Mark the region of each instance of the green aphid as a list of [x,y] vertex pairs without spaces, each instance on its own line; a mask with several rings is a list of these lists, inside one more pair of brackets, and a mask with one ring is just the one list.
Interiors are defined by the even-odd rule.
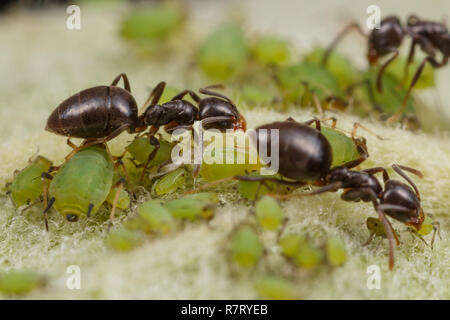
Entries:
[[[131,201],[130,196],[127,191],[121,188],[120,189],[119,197],[117,202],[116,207],[123,210],[128,209],[130,206]],[[114,203],[115,197],[119,188],[112,187],[106,199],[106,203],[107,202],[111,205],[115,204]]]
[[200,219],[209,220],[213,218],[216,206],[214,202],[207,201],[196,198],[192,198],[188,197],[172,200],[166,203],[165,207],[169,210],[171,214],[174,218],[179,219],[193,221]]
[[426,235],[430,234],[435,228],[433,219],[430,216],[426,215],[424,220],[419,231],[416,228],[417,233],[423,236]]
[[187,175],[187,171],[183,168],[179,168],[175,170],[168,173],[154,183],[153,189],[158,196],[168,194],[174,192],[179,188],[184,185]]
[[[244,175],[248,172],[259,170],[262,166],[256,153],[255,162],[250,157],[249,149],[245,148],[229,148],[225,147],[223,150],[215,149],[209,153],[205,152],[203,156],[203,163],[199,173],[201,177],[207,181],[214,181],[239,175]],[[232,160],[227,162],[227,158]],[[216,163],[221,162],[223,163]]]
[[263,246],[254,228],[249,225],[242,225],[232,234],[231,241],[231,249],[232,257],[235,263],[242,267],[247,267],[245,268],[254,267],[258,263],[263,254],[264,250]]
[[282,65],[288,62],[290,57],[290,51],[288,42],[274,36],[264,36],[256,41],[256,42],[252,47],[251,51],[255,61],[263,65],[273,66],[274,65]]
[[269,230],[277,230],[282,223],[283,219],[283,212],[277,200],[269,196],[265,196],[256,202],[255,207],[255,214],[259,223],[264,229]]
[[[351,60],[335,51],[333,51],[329,57],[325,68],[333,75],[338,82],[341,88],[345,88],[359,81],[361,75],[354,65]],[[321,67],[321,61],[323,57],[325,50],[318,47],[307,53],[303,60],[317,65]]]
[[309,240],[300,245],[296,253],[293,257],[293,260],[297,266],[304,268],[313,268],[317,266],[321,261],[323,257],[323,252],[318,248],[312,245]]
[[138,229],[143,231],[147,233],[154,233],[163,235],[171,232],[176,228],[175,221],[170,212],[160,201],[156,200],[152,200],[144,202],[137,209],[138,216],[134,218],[127,221],[126,226],[134,225],[134,229]]
[[[382,110],[381,111],[386,114],[393,114],[397,112],[401,105],[406,95],[407,91],[404,87],[401,86],[401,80],[387,70],[383,75],[383,92],[379,93],[376,88],[376,82],[378,71],[377,69],[371,69],[362,76],[370,81],[375,102]],[[414,101],[412,96],[409,96],[404,113],[405,114],[410,114],[415,112]],[[370,93],[366,86],[365,87],[361,87],[354,92],[356,94],[361,91],[365,101],[370,101]]]
[[183,197],[186,199],[193,199],[201,201],[208,202],[216,204],[219,203],[219,199],[217,193],[211,192],[199,192],[201,193],[196,193]]
[[[333,167],[338,166],[350,161],[359,159],[363,155],[367,152],[366,146],[362,139],[358,140],[360,142],[360,146],[356,145],[353,139],[343,132],[333,128],[325,126],[321,126],[321,132],[327,139],[329,141],[332,148],[333,159],[332,164]],[[360,150],[362,146],[365,150]]]
[[[430,64],[426,64],[419,78],[414,86],[414,89],[422,89],[431,87],[435,86],[434,68]],[[405,65],[408,60],[402,57],[398,57],[388,66],[387,71],[398,79],[402,79],[402,81],[404,77]],[[420,60],[415,60],[411,62],[409,67],[409,71],[407,79],[403,82],[406,89],[411,83],[415,72],[419,66],[421,62]],[[384,77],[383,79],[383,86],[384,84]]]
[[41,177],[43,172],[47,172],[52,165],[51,161],[41,156],[38,156],[33,159],[30,159],[28,166],[21,170],[15,173],[14,179],[11,184],[7,184],[7,191],[11,196],[11,198],[17,208],[29,204],[41,197],[43,190],[43,185]]
[[306,244],[307,240],[305,236],[297,234],[288,234],[279,239],[279,243],[278,243],[281,249],[282,254],[289,258],[293,258],[297,253],[299,251],[300,247]]
[[115,250],[120,251],[128,251],[140,245],[142,241],[142,236],[138,233],[124,228],[120,228],[122,229],[111,231],[106,239],[108,245]]
[[43,286],[45,283],[44,279],[40,276],[32,272],[26,271],[10,271],[5,273],[0,273],[0,292],[6,294],[25,294],[30,292],[33,290]]
[[261,299],[280,300],[294,300],[299,298],[294,287],[291,282],[283,278],[275,276],[267,276],[262,279],[256,283],[256,289]]
[[371,234],[371,238],[373,238],[375,236],[379,236],[385,238],[386,238],[386,233],[383,225],[379,219],[377,218],[372,217],[368,217],[366,221],[366,225]]
[[248,50],[243,31],[240,26],[233,24],[227,24],[219,27],[208,36],[201,45],[197,54],[196,60],[198,65],[205,75],[214,80],[221,81],[226,81],[239,73],[246,62],[248,54]]
[[290,234],[282,237],[279,241],[279,245],[284,256],[291,259],[297,266],[305,268],[314,268],[319,264],[322,259],[323,255],[322,251],[311,244],[308,238],[302,235],[296,234]]
[[129,39],[151,42],[162,42],[179,30],[180,30],[185,18],[185,14],[183,8],[175,3],[165,3],[145,7],[141,7],[133,12],[123,21],[121,29],[121,35],[126,38]]
[[266,105],[270,104],[274,99],[274,95],[271,91],[264,87],[250,84],[248,85],[243,85],[236,100],[238,105],[239,104],[245,103],[248,107],[252,108],[257,106]]
[[[129,145],[125,147],[126,151],[137,161],[141,164],[145,164],[147,161],[150,154],[156,147],[149,143],[149,138],[144,136],[140,136],[133,140]],[[171,159],[171,151],[173,147],[173,144],[163,139],[159,139],[160,147],[156,154],[154,159],[151,160],[148,167],[157,166]]]
[[347,258],[347,252],[345,244],[341,239],[337,238],[330,238],[327,240],[326,247],[326,253],[328,262],[333,266],[337,267],[342,265],[346,262]]
[[77,221],[80,217],[84,217],[95,214],[106,200],[113,186],[114,164],[110,156],[103,145],[94,145],[80,150],[61,166],[51,180],[48,190],[50,200],[46,212],[52,205],[58,212],[69,221]]
[[309,95],[311,90],[313,90],[321,101],[331,96],[338,97],[343,95],[339,83],[333,74],[319,65],[308,62],[303,62],[296,64],[278,68],[275,74],[278,84],[286,102],[298,103],[306,99],[309,101]]
[[[289,186],[283,185],[278,184],[274,182],[267,181],[264,183],[252,181],[248,181],[240,180],[239,183],[239,192],[241,196],[250,200],[256,200],[256,198],[265,195],[269,193],[284,194],[288,193],[290,189]],[[267,175],[263,177],[270,177],[275,179],[280,178],[280,175]],[[253,172],[247,175],[250,176],[262,176],[257,172]]]

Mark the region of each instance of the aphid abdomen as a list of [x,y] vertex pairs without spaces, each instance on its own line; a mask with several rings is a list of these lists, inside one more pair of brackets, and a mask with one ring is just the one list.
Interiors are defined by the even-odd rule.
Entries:
[[18,208],[29,203],[37,199],[41,195],[43,190],[41,178],[40,178],[42,173],[48,171],[48,170],[52,164],[52,162],[42,156],[38,156],[32,163],[17,174],[14,179],[9,188],[11,195],[13,201]]
[[327,127],[322,126],[321,132],[327,139],[329,141],[332,148],[333,155],[333,159],[332,166],[334,167],[342,165],[347,162],[358,159],[360,155],[355,144],[352,139],[343,133],[334,129]]
[[83,149],[73,156],[55,175],[50,185],[49,192],[50,197],[55,197],[54,207],[61,215],[66,216],[70,214],[78,216],[85,216],[91,203],[93,207],[91,214],[95,214],[106,199],[111,189],[114,171],[114,166],[105,149],[98,146],[94,146]]

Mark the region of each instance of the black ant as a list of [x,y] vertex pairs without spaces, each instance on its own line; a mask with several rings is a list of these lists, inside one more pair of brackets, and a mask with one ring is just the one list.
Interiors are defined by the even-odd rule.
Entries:
[[[415,49],[418,44],[427,55],[417,69],[409,86],[400,109],[387,121],[392,122],[396,121],[405,108],[412,89],[420,77],[424,67],[427,62],[434,68],[439,68],[445,66],[448,62],[450,54],[450,34],[445,24],[441,23],[423,20],[412,14],[408,19],[406,26],[403,27],[398,17],[394,16],[389,16],[381,20],[380,29],[373,29],[368,36],[362,30],[357,22],[353,22],[343,29],[337,36],[327,49],[322,59],[322,64],[326,65],[328,58],[332,51],[343,37],[350,31],[355,29],[362,35],[368,39],[368,60],[370,65],[376,64],[378,59],[392,53],[392,55],[380,68],[377,78],[377,87],[379,92],[382,93],[382,78],[384,71],[387,67],[399,54],[399,49],[405,36],[410,36],[412,41],[404,74],[404,80],[408,79],[407,78],[409,66],[414,59]],[[438,62],[435,57],[438,50],[442,55],[442,61]]]
[[[394,263],[394,253],[393,238],[399,243],[398,238],[385,214],[420,231],[424,218],[424,214],[420,204],[420,195],[418,189],[412,181],[401,169],[408,171],[422,178],[422,173],[414,169],[398,165],[393,165],[393,169],[410,183],[413,188],[399,181],[390,179],[385,169],[381,167],[372,168],[361,171],[350,170],[362,163],[366,158],[363,154],[358,159],[350,161],[338,167],[331,167],[332,159],[332,150],[330,144],[320,131],[320,122],[317,118],[303,123],[299,123],[292,120],[267,124],[257,128],[257,141],[258,151],[262,145],[267,146],[267,150],[271,150],[271,129],[278,129],[279,141],[272,141],[279,144],[279,168],[278,173],[291,180],[285,180],[260,176],[238,176],[233,178],[238,180],[251,181],[270,181],[287,185],[299,186],[310,184],[321,186],[318,190],[307,194],[273,195],[281,199],[314,195],[330,191],[345,190],[340,199],[347,201],[362,201],[367,202],[371,201],[386,231],[389,242],[389,249],[390,255],[389,266],[392,270]],[[384,190],[378,180],[374,175],[379,172],[383,172]],[[258,134],[260,130],[267,130],[267,134],[263,135]],[[309,126],[315,122],[316,129]]]
[[[149,133],[150,143],[156,147],[149,156],[148,164],[159,149],[159,141],[153,136],[161,125],[165,125],[167,131],[172,131],[178,128],[191,126],[195,120],[200,120],[208,126],[223,129],[230,127],[236,129],[245,129],[246,123],[231,100],[224,96],[209,90],[211,88],[219,88],[219,85],[211,86],[200,89],[201,93],[211,95],[216,97],[201,99],[194,93],[189,90],[184,91],[165,104],[157,105],[165,86],[165,82],[160,82],[152,91],[144,106],[151,100],[151,104],[147,107],[142,115],[138,116],[138,110],[135,100],[131,94],[130,84],[126,73],[120,73],[109,86],[98,86],[86,89],[73,95],[64,101],[52,112],[47,121],[46,130],[68,137],[67,143],[74,149],[66,158],[70,158],[78,149],[101,143],[105,143],[126,130],[130,133],[144,132],[150,125]],[[186,93],[190,93],[193,98],[199,103],[199,110],[187,101],[181,99]],[[77,147],[70,142],[71,137],[87,139],[81,147]],[[117,87],[118,82],[122,77],[124,84],[124,89]]]

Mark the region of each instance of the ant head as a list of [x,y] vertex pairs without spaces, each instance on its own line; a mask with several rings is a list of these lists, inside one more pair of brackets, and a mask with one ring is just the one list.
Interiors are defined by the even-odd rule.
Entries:
[[241,115],[239,115],[239,117],[234,121],[233,125],[233,129],[234,131],[239,130],[243,130],[245,133],[246,129],[246,122],[245,118]]
[[371,66],[372,65],[376,64],[379,58],[384,56],[389,53],[391,53],[400,46],[405,34],[405,32],[398,18],[394,16],[389,16],[381,21],[380,26],[377,30],[377,28],[373,29],[369,36],[368,60]]

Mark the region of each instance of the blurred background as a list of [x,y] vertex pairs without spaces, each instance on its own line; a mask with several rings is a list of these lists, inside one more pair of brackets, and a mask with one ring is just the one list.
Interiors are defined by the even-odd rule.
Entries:
[[[416,13],[425,19],[442,21],[446,19],[445,13],[450,12],[450,2],[437,0],[425,1],[296,1],[292,0],[274,1],[267,0],[225,1],[180,1],[175,3],[184,7],[182,27],[173,35],[158,43],[150,55],[121,34],[123,23],[136,9],[159,1],[104,1],[78,1],[81,11],[81,30],[69,30],[66,26],[66,21],[70,15],[66,11],[68,3],[64,1],[5,1],[1,4],[0,27],[0,40],[2,47],[0,54],[0,94],[1,98],[0,117],[3,121],[0,130],[0,138],[3,143],[13,137],[25,136],[42,130],[47,116],[62,100],[81,89],[100,84],[108,84],[119,72],[126,72],[130,78],[132,89],[138,103],[142,103],[149,91],[158,81],[163,80],[178,88],[193,88],[213,82],[209,78],[189,77],[193,69],[186,69],[195,59],[195,54],[204,39],[223,23],[236,20],[245,31],[245,37],[250,40],[262,34],[275,35],[289,42],[295,61],[315,46],[323,47],[329,44],[339,31],[352,20],[356,20],[365,28],[367,6],[375,4],[381,8],[381,16],[396,14],[404,21],[409,14]],[[449,86],[450,68],[443,67],[435,73],[435,86],[416,92],[437,115],[440,120],[446,120],[450,113],[449,101],[450,91],[445,89]],[[338,47],[338,51],[349,57],[356,67],[362,70],[367,69],[366,52],[366,40],[355,32],[349,34]],[[404,56],[408,52],[410,39],[406,39],[401,49]],[[423,54],[419,52],[416,61],[421,61]],[[164,48],[169,41],[170,49]]]

